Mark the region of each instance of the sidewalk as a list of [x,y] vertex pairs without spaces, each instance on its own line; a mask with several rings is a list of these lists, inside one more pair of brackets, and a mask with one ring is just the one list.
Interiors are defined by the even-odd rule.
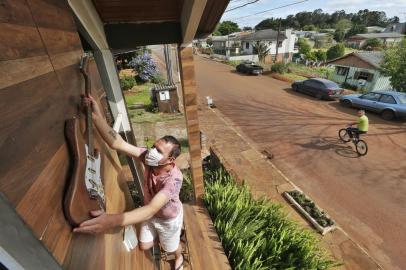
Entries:
[[[207,148],[211,148],[214,153],[220,160],[227,170],[234,176],[237,181],[241,183],[245,181],[250,187],[254,196],[266,196],[272,200],[277,201],[284,205],[290,217],[306,227],[311,227],[285,200],[281,194],[285,191],[293,189],[296,186],[288,179],[262,154],[253,147],[254,144],[236,127],[229,121],[216,109],[210,109],[205,106],[205,100],[201,99],[199,105],[199,118],[200,128],[206,138],[205,144]],[[346,234],[342,229],[339,228],[334,231],[323,236],[319,235],[323,246],[330,251],[332,255],[335,259],[344,263],[344,265],[337,268],[350,270],[363,269],[382,269],[379,265]]]

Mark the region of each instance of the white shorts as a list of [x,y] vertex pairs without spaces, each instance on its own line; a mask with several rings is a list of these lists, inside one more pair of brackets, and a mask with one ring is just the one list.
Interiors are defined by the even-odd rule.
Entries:
[[177,217],[167,220],[159,218],[154,217],[149,220],[144,222],[141,224],[140,235],[139,241],[144,243],[153,242],[157,236],[162,247],[166,252],[172,252],[176,251],[179,245],[180,239],[180,235],[182,227],[183,221],[183,207],[180,207],[181,209]]

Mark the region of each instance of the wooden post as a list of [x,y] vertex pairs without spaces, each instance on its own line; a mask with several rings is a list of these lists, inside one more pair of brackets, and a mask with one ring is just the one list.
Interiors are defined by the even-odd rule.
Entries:
[[202,164],[200,140],[200,132],[198,118],[198,112],[197,97],[195,76],[193,55],[191,46],[183,47],[178,46],[180,71],[182,87],[184,110],[188,137],[192,176],[196,202],[200,204],[204,192]]

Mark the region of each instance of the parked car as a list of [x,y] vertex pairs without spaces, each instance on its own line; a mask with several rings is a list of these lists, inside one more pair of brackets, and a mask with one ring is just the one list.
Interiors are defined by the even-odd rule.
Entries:
[[254,63],[256,62],[246,61],[245,61],[236,66],[236,68],[237,72],[249,74],[255,75],[259,75],[262,74],[264,68],[258,65]]
[[295,81],[292,85],[292,89],[296,91],[311,95],[319,99],[326,99],[331,100],[340,95],[345,91],[334,82],[326,79],[315,78],[311,78],[313,79],[309,79],[301,81]]
[[352,94],[343,96],[339,99],[341,104],[347,107],[353,107],[363,109],[370,111],[379,113],[383,119],[387,120],[391,120],[395,118],[406,118],[406,94],[404,93],[393,91],[374,91],[364,94]]

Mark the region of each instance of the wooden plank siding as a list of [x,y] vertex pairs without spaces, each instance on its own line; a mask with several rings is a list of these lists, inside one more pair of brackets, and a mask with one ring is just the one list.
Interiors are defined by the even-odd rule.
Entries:
[[[153,269],[153,262],[138,249],[127,253],[122,242],[123,236],[121,231],[96,236],[90,235],[74,234],[63,214],[63,198],[71,166],[72,165],[64,133],[65,120],[75,116],[79,117],[84,128],[84,116],[79,110],[80,94],[84,92],[84,81],[78,69],[79,60],[83,51],[72,14],[66,0],[0,0],[0,152],[0,191],[15,208],[18,213],[34,234],[65,269]],[[107,204],[107,212],[120,212],[129,207],[127,187],[121,175],[121,166],[115,151],[111,151],[96,132],[95,139],[102,156],[102,176],[104,180]],[[96,64],[92,60],[90,67],[93,94],[98,99],[105,94]]]
[[189,151],[191,162],[191,167],[195,197],[198,204],[202,203],[202,199],[204,191],[203,180],[203,174],[201,156],[200,133],[198,117],[198,113],[197,96],[194,63],[192,48],[193,47],[179,48],[179,58],[180,70],[182,85],[182,91],[184,107],[189,146]]

